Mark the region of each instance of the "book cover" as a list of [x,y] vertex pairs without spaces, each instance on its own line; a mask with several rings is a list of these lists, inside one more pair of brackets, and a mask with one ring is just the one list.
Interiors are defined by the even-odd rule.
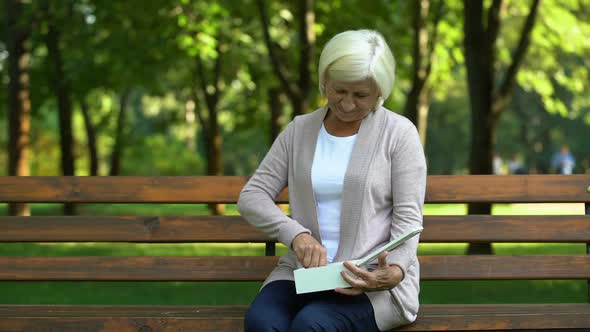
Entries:
[[[319,291],[332,290],[336,288],[345,288],[352,287],[341,277],[341,271],[347,270],[342,262],[336,262],[320,267],[298,269],[294,271],[296,293],[300,294]],[[352,263],[360,267],[364,267],[370,262],[377,258],[382,252],[391,250],[399,246],[412,237],[420,233],[424,228],[420,228],[405,233],[399,237],[376,249],[363,258],[355,260],[351,260]]]

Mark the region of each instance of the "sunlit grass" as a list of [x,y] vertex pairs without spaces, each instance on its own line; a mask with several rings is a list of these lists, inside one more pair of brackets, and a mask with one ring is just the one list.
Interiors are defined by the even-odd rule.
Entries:
[[[0,247],[0,256],[255,256],[264,255],[265,249],[264,244],[256,243],[212,243],[158,244],[106,243],[2,243]],[[496,255],[524,255],[547,254],[585,254],[585,244],[551,243],[493,243],[493,250]],[[468,243],[421,243],[418,251],[419,255],[463,255],[467,253]],[[277,255],[282,255],[286,253],[286,246],[277,243]]]
[[256,243],[187,243],[175,244],[115,243],[4,243],[0,245],[0,255],[5,256],[253,256],[264,255],[264,244]]
[[[151,215],[168,216],[207,215],[209,211],[206,204],[76,204],[77,215],[99,215],[103,216],[116,215],[128,215],[147,216]],[[34,204],[30,204],[31,208],[31,214],[39,216],[63,215],[61,204],[53,204],[38,203]],[[226,209],[225,214],[230,215],[237,215],[238,213],[235,204],[225,204]],[[7,204],[0,204],[0,215],[6,215],[7,208]]]
[[425,204],[423,212],[426,215],[463,215],[467,214],[467,204]]
[[[492,214],[499,215],[580,215],[584,214],[584,203],[532,203],[522,204],[518,204],[494,204],[492,207]],[[467,214],[467,204],[426,204],[424,208],[424,215],[463,215]]]
[[545,203],[533,203],[531,204],[496,204],[493,206],[492,213],[498,215],[584,215],[584,203],[553,203],[549,204]]
[[247,304],[251,302],[261,285],[261,282],[130,282],[126,281],[112,282],[68,281],[38,282],[14,282],[0,281],[1,303],[6,304],[106,304],[129,305],[147,304],[160,305],[184,305]]
[[437,303],[588,303],[588,286],[586,280],[486,280],[484,281],[431,281],[421,282],[420,302],[424,304]]

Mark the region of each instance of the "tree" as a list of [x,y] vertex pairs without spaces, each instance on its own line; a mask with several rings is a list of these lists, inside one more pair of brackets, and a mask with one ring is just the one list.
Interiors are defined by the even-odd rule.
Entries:
[[116,1],[94,0],[98,4],[96,8],[97,29],[111,37],[102,39],[98,44],[105,52],[109,60],[107,72],[111,74],[110,78],[104,83],[117,94],[118,106],[116,115],[115,138],[111,152],[109,175],[113,176],[120,175],[124,166],[125,152],[129,143],[130,128],[136,125],[132,120],[130,112],[130,106],[141,107],[141,103],[133,103],[133,101],[140,99],[143,93],[148,92],[159,94],[164,92],[161,79],[169,67],[174,65],[178,57],[178,51],[176,47],[174,38],[178,30],[173,17],[169,14],[174,5],[164,1]]
[[257,0],[257,4],[258,8],[266,45],[273,69],[280,82],[282,89],[288,97],[291,103],[293,110],[293,117],[303,114],[309,111],[312,85],[312,80],[311,76],[314,59],[315,29],[314,31],[315,17],[314,0],[302,0],[298,1],[299,6],[296,11],[298,24],[298,42],[299,48],[297,54],[299,55],[298,64],[298,79],[295,81],[286,69],[288,67],[277,51],[277,45],[273,40],[270,31],[271,28],[264,0]]
[[[251,37],[242,30],[242,19],[237,19],[234,15],[241,5],[231,1],[216,1],[212,3],[190,3],[182,0],[182,5],[178,6],[178,24],[181,31],[178,39],[180,47],[187,56],[187,64],[191,75],[185,83],[189,86],[190,96],[196,107],[194,111],[199,122],[205,145],[208,175],[224,175],[224,165],[222,154],[224,138],[222,134],[223,129],[220,123],[220,115],[224,105],[228,104],[228,99],[235,99],[234,93],[233,82],[241,82],[237,85],[243,85],[238,77],[244,74],[243,69],[245,65],[239,63],[249,58],[245,53],[253,51],[248,48]],[[224,206],[220,204],[210,204],[210,210],[215,214],[223,214]]]
[[79,101],[80,108],[83,116],[86,134],[90,162],[89,169],[89,176],[98,176],[99,164],[98,148],[97,139],[96,129],[91,117],[88,103],[82,96]]
[[[484,0],[464,0],[464,39],[471,118],[471,132],[470,169],[471,174],[492,174],[492,162],[494,154],[496,124],[500,116],[508,107],[515,83],[516,75],[527,51],[538,10],[540,0],[533,0],[524,25],[521,31],[518,43],[513,53],[512,61],[504,74],[500,84],[496,86],[497,76],[495,71],[497,50],[496,44],[502,21],[501,17],[503,5],[502,0],[494,0],[487,12],[487,18],[484,26]],[[471,204],[469,208],[469,214],[489,214],[491,210],[491,205]],[[469,249],[470,253],[491,252],[489,244],[476,245],[472,244]]]
[[[8,174],[12,176],[30,176],[29,158],[30,148],[30,136],[31,106],[29,85],[30,81],[29,73],[31,56],[29,46],[31,31],[31,22],[24,16],[24,3],[19,0],[5,0],[5,19],[7,23],[7,47],[9,54],[8,64],[9,72],[8,101],[8,149],[9,155]],[[28,204],[9,204],[9,215],[30,215],[30,208]]]
[[[168,68],[174,64],[179,54],[174,41],[176,23],[169,13],[172,7],[166,2],[149,2],[134,0],[118,2],[100,0],[86,1],[78,0],[74,7],[74,15],[67,23],[76,28],[68,29],[63,37],[65,45],[70,45],[67,49],[68,76],[73,84],[71,88],[72,94],[79,105],[84,121],[89,157],[90,174],[98,174],[99,152],[105,151],[99,143],[100,137],[113,136],[110,155],[106,156],[104,164],[108,164],[108,174],[112,176],[120,175],[125,170],[125,150],[130,141],[130,127],[136,125],[133,120],[142,121],[141,117],[133,117],[132,108],[141,107],[141,103],[135,103],[146,92],[160,94],[165,92],[162,79]],[[96,100],[105,95],[118,101],[105,113],[96,115],[100,102]]]
[[122,154],[123,154],[124,142],[124,131],[126,124],[126,115],[128,108],[128,102],[130,95],[130,90],[124,90],[119,97],[119,105],[117,118],[116,123],[115,140],[113,148],[111,154],[111,160],[110,167],[109,176],[116,176],[120,175]]
[[72,104],[70,88],[70,84],[64,70],[63,54],[61,48],[61,32],[58,20],[58,10],[70,11],[70,8],[55,8],[48,2],[43,2],[44,17],[46,18],[47,30],[45,37],[45,41],[47,46],[49,59],[52,69],[50,81],[55,94],[57,98],[60,129],[61,162],[62,174],[68,176],[74,175],[75,169],[75,163],[73,151],[72,118]]
[[427,129],[430,92],[428,81],[432,68],[434,52],[434,48],[436,44],[438,29],[438,23],[442,14],[443,1],[438,0],[432,24],[432,32],[429,32],[428,25],[428,19],[431,4],[429,0],[414,1],[413,25],[414,33],[412,51],[413,64],[412,75],[412,86],[407,96],[405,107],[405,114],[417,127],[423,146],[425,146]]
[[[74,144],[72,126],[72,115],[73,109],[70,85],[64,70],[63,54],[61,48],[61,33],[58,15],[63,13],[61,11],[69,12],[72,7],[56,8],[54,3],[44,1],[42,4],[43,15],[46,21],[47,29],[45,37],[45,42],[47,46],[49,60],[52,68],[50,79],[51,84],[58,103],[61,161],[62,174],[66,176],[73,176],[75,172]],[[64,204],[64,215],[71,215],[75,214],[75,204]]]

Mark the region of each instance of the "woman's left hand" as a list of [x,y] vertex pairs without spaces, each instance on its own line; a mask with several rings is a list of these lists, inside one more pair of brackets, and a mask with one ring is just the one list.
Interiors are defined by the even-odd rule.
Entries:
[[403,279],[403,272],[399,266],[395,265],[388,265],[386,259],[388,253],[384,252],[378,258],[379,264],[378,268],[370,272],[360,268],[350,262],[344,262],[344,266],[351,272],[345,271],[340,272],[342,276],[353,288],[337,288],[335,291],[342,294],[349,295],[358,295],[366,292],[391,289],[397,285]]

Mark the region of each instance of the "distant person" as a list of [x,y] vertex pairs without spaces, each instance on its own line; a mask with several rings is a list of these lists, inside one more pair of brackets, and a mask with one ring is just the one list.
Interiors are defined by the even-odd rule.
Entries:
[[508,168],[509,174],[526,174],[527,172],[523,162],[522,159],[519,154],[515,153],[512,157],[511,159],[508,163]]
[[502,167],[503,161],[501,157],[497,154],[495,154],[493,160],[493,174],[497,175],[502,174]]
[[559,174],[572,174],[575,166],[575,160],[569,149],[568,145],[562,145],[559,152],[555,153],[552,158],[551,165],[552,169]]

